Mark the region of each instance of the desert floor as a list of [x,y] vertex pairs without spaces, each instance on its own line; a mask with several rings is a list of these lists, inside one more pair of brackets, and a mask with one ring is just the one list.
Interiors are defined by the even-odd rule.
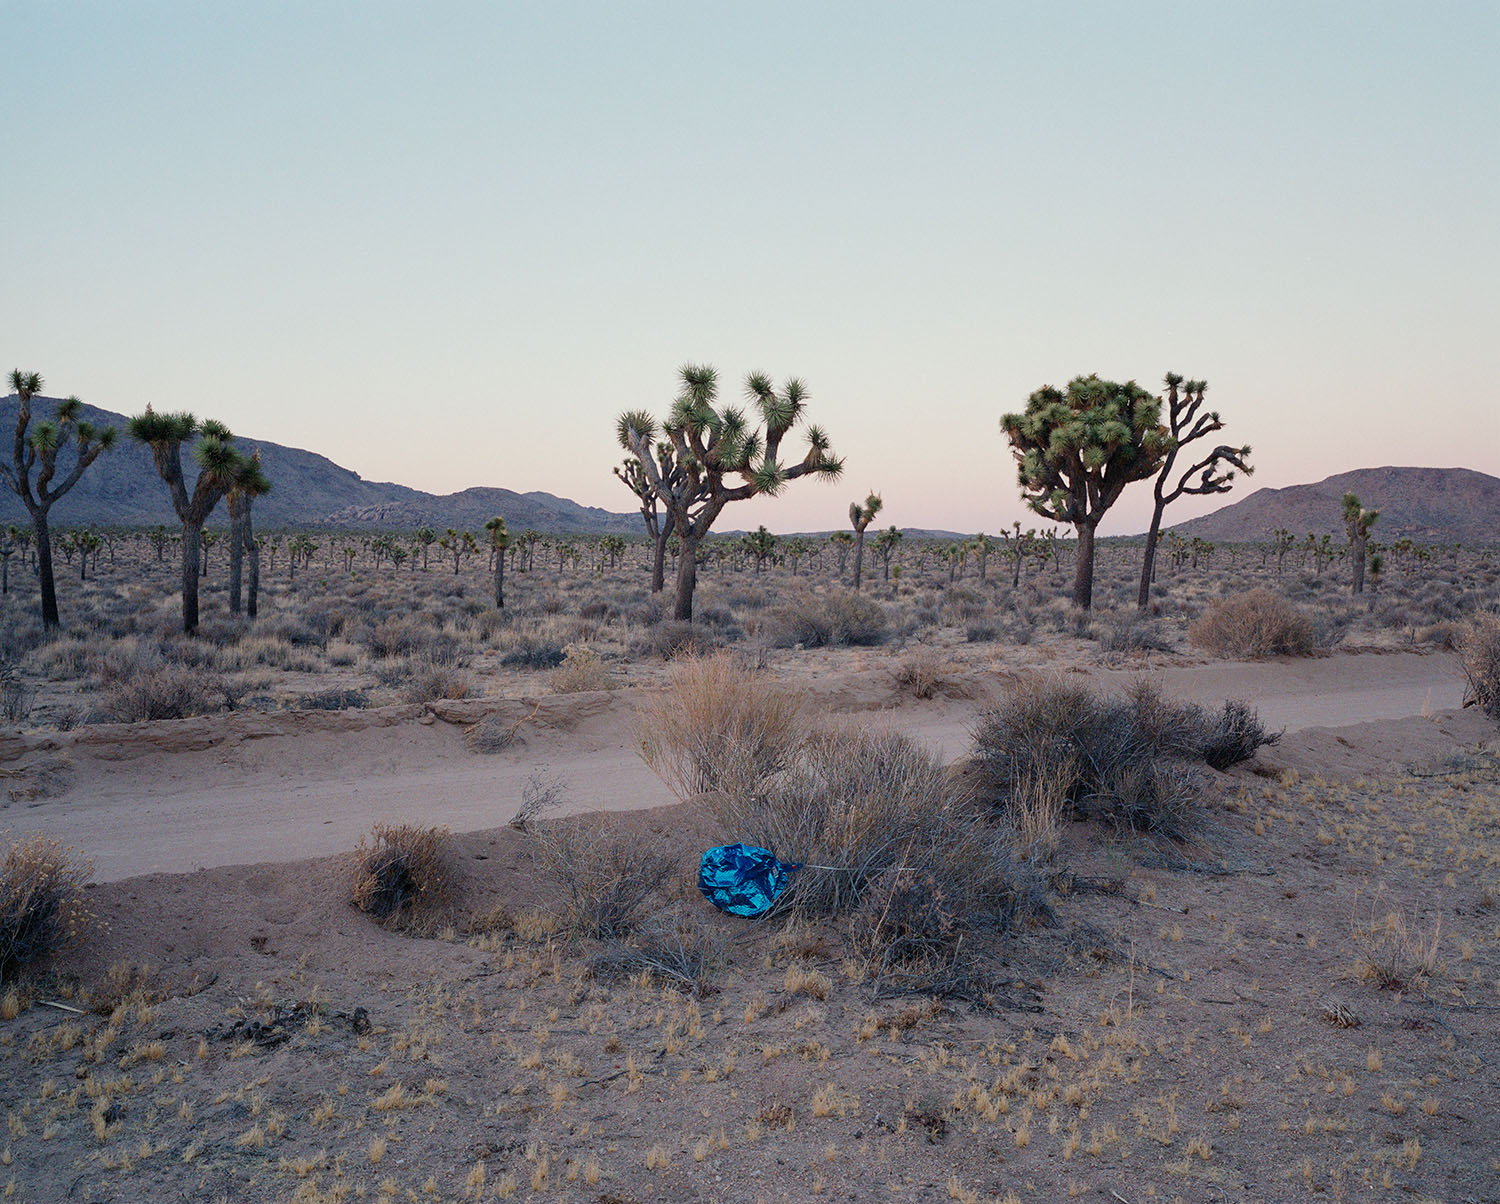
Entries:
[[[1350,599],[1341,566],[1249,548],[1165,566],[1151,612],[1134,613],[1135,549],[1101,549],[1094,615],[1084,621],[1067,606],[1068,565],[991,563],[988,579],[912,544],[855,600],[831,552],[759,574],[736,552],[701,577],[697,624],[673,625],[644,590],[639,548],[618,568],[575,558],[507,576],[507,609],[495,611],[484,563],[397,570],[371,562],[370,545],[327,537],[311,565],[270,564],[258,622],[227,616],[219,561],[204,584],[205,627],[191,640],[178,634],[173,562],[137,535],[113,546],[87,579],[59,576],[64,631],[44,632],[19,558],[0,617],[0,832],[56,834],[94,863],[93,923],[72,950],[0,995],[0,1198],[33,1201],[550,1200],[613,1204],[790,1201],[1500,1201],[1500,731],[1463,700],[1452,639],[1465,617],[1492,605],[1498,572],[1491,552],[1452,549],[1400,564],[1366,599]],[[739,920],[712,910],[694,888],[700,851],[743,834],[719,829],[702,801],[679,802],[639,757],[640,713],[669,682],[681,649],[720,649],[748,672],[804,691],[809,723],[904,732],[962,772],[980,716],[1018,682],[1064,679],[1115,692],[1144,677],[1179,699],[1248,701],[1283,739],[1207,785],[1194,839],[1173,845],[1098,823],[1068,822],[1047,870],[1047,911],[971,947],[984,988],[946,997],[895,992],[860,963],[847,921]],[[566,884],[545,872],[534,832],[509,827],[526,793],[554,789],[564,821],[668,852],[676,868],[655,906],[694,923],[717,955],[695,990],[563,925]],[[359,843],[379,821],[450,827],[450,902],[417,927],[385,928],[350,904]],[[1191,633],[1215,602],[1272,588],[1310,620],[1309,656],[1240,661],[1204,652]]]
[[[667,669],[645,669],[623,690],[542,695],[520,680],[485,697],[354,709],[233,714],[6,736],[2,826],[61,834],[98,863],[91,901],[105,926],[19,997],[19,1015],[0,1024],[1,1183],[10,1198],[33,1201],[538,1199],[598,1202],[872,1200],[1500,1200],[1500,773],[1494,722],[1457,707],[1462,684],[1449,654],[1372,650],[1244,664],[1146,652],[1115,668],[1030,647],[948,647],[934,697],[919,700],[897,685],[900,651],[823,649],[772,654],[767,672],[805,687],[814,710],[833,723],[892,726],[961,761],[977,714],[1018,674],[1072,672],[1111,689],[1145,673],[1181,697],[1250,699],[1284,739],[1221,778],[1195,849],[1169,849],[1124,832],[1069,824],[1052,918],[1006,937],[993,955],[994,989],[980,1002],[871,995],[833,925],[742,921],[714,913],[693,889],[698,852],[726,837],[692,802],[677,804],[637,757],[635,709]],[[664,841],[681,867],[668,892],[721,934],[728,958],[700,997],[648,973],[611,973],[608,950],[558,928],[555,886],[534,865],[529,834],[507,827],[529,774],[561,783],[567,809],[614,808],[631,838]],[[450,825],[460,889],[451,915],[424,937],[385,930],[349,904],[353,846],[377,819]],[[1431,974],[1392,991],[1363,980],[1361,964],[1396,928],[1438,949]],[[464,730],[492,713],[516,730],[509,747],[485,756],[466,747]]]

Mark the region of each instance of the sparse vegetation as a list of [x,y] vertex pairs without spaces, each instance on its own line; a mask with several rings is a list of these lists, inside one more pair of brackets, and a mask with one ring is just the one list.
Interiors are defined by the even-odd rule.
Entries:
[[1286,599],[1262,589],[1216,602],[1187,632],[1191,645],[1217,656],[1246,659],[1278,655],[1309,655],[1314,649],[1314,626],[1312,620]]
[[448,864],[449,833],[445,827],[377,824],[356,852],[352,892],[354,906],[384,922],[405,926],[429,917],[449,902],[450,870]]
[[92,915],[83,892],[93,866],[53,838],[39,835],[9,840],[0,867],[0,983],[10,983],[22,970],[41,963],[82,937]]
[[1460,631],[1457,641],[1458,654],[1467,682],[1467,703],[1477,706],[1492,718],[1500,722],[1500,614],[1491,612],[1475,615]]
[[562,820],[543,825],[529,824],[539,862],[560,886],[567,925],[582,935],[599,939],[625,937],[636,928],[672,871],[673,863],[660,846],[621,836],[605,817],[591,817],[592,821]]

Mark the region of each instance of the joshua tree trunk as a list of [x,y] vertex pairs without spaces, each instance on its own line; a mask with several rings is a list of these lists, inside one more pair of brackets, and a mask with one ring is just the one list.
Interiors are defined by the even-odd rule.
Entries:
[[231,614],[241,614],[243,601],[243,567],[244,537],[243,524],[244,520],[242,504],[238,502],[230,502],[229,507],[231,523],[229,557],[229,610]]
[[503,547],[496,550],[494,571],[495,591],[495,604],[498,610],[504,607],[503,582],[505,555],[506,551]]
[[56,597],[51,544],[47,514],[43,511],[33,511],[38,578],[40,587],[42,616],[45,628],[53,629],[60,625],[60,621]]
[[679,557],[673,618],[680,621],[692,621],[692,606],[696,583],[697,554],[698,546],[696,540],[684,539]]
[[1165,506],[1163,502],[1157,501],[1152,520],[1147,534],[1137,603],[1138,609],[1143,611],[1149,606],[1151,589],[1154,579],[1155,558],[1159,541],[1160,528]]
[[245,525],[246,540],[245,547],[249,564],[246,614],[253,620],[258,616],[258,599],[260,559],[259,547],[255,544],[248,516]]
[[1091,609],[1093,576],[1095,553],[1095,524],[1084,522],[1077,525],[1078,537],[1077,560],[1073,593],[1074,606],[1084,610]]
[[198,626],[199,616],[200,542],[202,530],[202,524],[184,526],[182,549],[183,629],[185,633],[192,634]]
[[857,592],[861,589],[864,545],[865,533],[862,527],[855,531],[855,553],[853,579],[853,589]]
[[668,549],[668,544],[676,530],[676,516],[669,510],[665,514],[655,537],[655,544],[653,560],[651,592],[660,593],[664,588],[666,560]]

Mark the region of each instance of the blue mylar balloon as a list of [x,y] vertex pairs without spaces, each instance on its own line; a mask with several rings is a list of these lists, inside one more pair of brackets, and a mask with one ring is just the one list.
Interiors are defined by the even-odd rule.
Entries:
[[790,871],[800,868],[797,864],[783,864],[769,850],[741,843],[709,849],[702,855],[699,878],[699,889],[708,900],[721,910],[731,914],[749,917],[762,915],[769,910],[788,884]]

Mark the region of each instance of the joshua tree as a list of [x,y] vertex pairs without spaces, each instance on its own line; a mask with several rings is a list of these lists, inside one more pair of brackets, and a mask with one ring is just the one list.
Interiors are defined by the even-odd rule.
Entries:
[[1342,513],[1348,536],[1349,549],[1352,565],[1352,594],[1359,595],[1364,592],[1366,557],[1370,529],[1379,518],[1379,511],[1364,509],[1356,494],[1349,492],[1342,498]]
[[428,571],[428,559],[430,547],[437,539],[437,533],[429,526],[421,526],[415,534],[416,542],[420,549],[422,560],[422,567],[424,572]]
[[[192,635],[199,622],[199,561],[202,530],[207,517],[232,486],[235,474],[244,458],[231,446],[232,436],[226,426],[214,420],[200,421],[190,413],[155,414],[149,404],[144,413],[129,420],[129,435],[150,447],[158,473],[166,484],[181,525],[183,630]],[[202,435],[193,452],[200,468],[192,493],[188,493],[181,462],[181,444],[195,435]]]
[[758,576],[763,570],[766,561],[774,554],[777,544],[777,538],[762,525],[753,532],[747,533],[743,538],[743,547],[754,558],[755,572]]
[[1281,576],[1285,555],[1295,546],[1295,538],[1287,528],[1277,528],[1273,533],[1273,540],[1272,545],[1276,558],[1276,573]]
[[484,524],[484,528],[488,534],[490,547],[494,551],[495,575],[495,604],[497,608],[504,609],[503,582],[505,557],[512,540],[502,516],[494,516]]
[[1065,392],[1048,385],[1032,393],[1024,412],[1003,415],[1000,425],[1012,444],[1023,498],[1032,510],[1046,518],[1074,525],[1079,540],[1072,602],[1081,609],[1091,608],[1096,527],[1128,484],[1154,476],[1170,446],[1170,434],[1160,423],[1161,402],[1132,381],[1120,384],[1092,375],[1071,380]]
[[607,556],[609,569],[612,573],[617,566],[620,558],[626,550],[626,542],[622,536],[615,534],[610,534],[602,537],[598,542],[598,548],[601,558]]
[[620,415],[616,432],[622,446],[638,461],[657,498],[674,519],[675,531],[682,544],[673,616],[679,620],[691,620],[699,546],[726,505],[760,495],[775,496],[791,481],[810,474],[833,479],[842,472],[842,461],[831,455],[828,436],[816,425],[807,428],[809,448],[801,462],[784,466],[778,459],[781,442],[800,420],[807,396],[804,384],[792,378],[778,394],[767,376],[754,372],[747,377],[746,392],[759,410],[765,428],[758,431],[739,408],[718,405],[718,376],[712,367],[688,365],[681,369],[682,389],[661,431],[672,448],[676,473],[663,476],[656,452],[656,422],[642,410]]
[[846,570],[849,551],[854,542],[854,536],[851,532],[839,530],[831,533],[828,540],[835,548],[837,555],[837,576],[841,581]]
[[996,549],[993,541],[985,534],[981,532],[971,539],[969,546],[978,558],[978,573],[980,581],[987,581],[987,557]]
[[[666,551],[668,542],[675,530],[675,516],[670,509],[662,513],[657,493],[638,459],[630,456],[612,471],[637,497],[647,532],[653,542],[651,593],[657,593],[664,589]],[[678,473],[673,445],[667,439],[656,442],[654,452],[658,461],[658,475],[663,481],[672,482]]]
[[1184,380],[1179,374],[1167,373],[1164,383],[1167,387],[1168,427],[1170,442],[1154,482],[1154,510],[1146,541],[1138,597],[1138,608],[1144,610],[1149,604],[1151,587],[1154,577],[1156,552],[1165,508],[1184,494],[1203,495],[1229,492],[1237,469],[1250,476],[1254,470],[1247,461],[1251,451],[1248,445],[1237,448],[1219,445],[1181,472],[1174,484],[1170,483],[1180,454],[1186,446],[1222,429],[1224,425],[1217,411],[1202,412],[1207,383],[1200,380]]
[[[25,505],[32,519],[44,628],[55,629],[59,626],[48,517],[52,504],[71,490],[99,454],[113,446],[116,435],[113,427],[98,427],[78,419],[82,403],[74,396],[58,404],[55,420],[41,421],[30,431],[33,398],[43,385],[42,377],[36,372],[24,373],[18,369],[10,372],[10,383],[19,398],[11,466],[0,462],[0,474]],[[53,488],[58,450],[70,440],[75,443],[76,457],[70,472]],[[38,470],[33,481],[33,468]]]
[[865,532],[870,523],[884,505],[880,494],[870,492],[862,506],[859,502],[851,503],[849,513],[855,539],[855,555],[853,587],[857,592],[861,586]]
[[231,485],[226,494],[226,504],[231,521],[230,544],[229,608],[231,613],[241,613],[242,583],[244,558],[248,555],[250,563],[249,585],[246,612],[251,619],[258,616],[259,550],[253,531],[253,500],[270,491],[271,485],[261,467],[260,453],[257,448],[249,458],[241,457],[233,469]]
[[895,548],[901,541],[903,537],[902,532],[893,525],[879,532],[874,539],[874,546],[882,561],[882,579],[888,581],[890,577],[890,559]]

